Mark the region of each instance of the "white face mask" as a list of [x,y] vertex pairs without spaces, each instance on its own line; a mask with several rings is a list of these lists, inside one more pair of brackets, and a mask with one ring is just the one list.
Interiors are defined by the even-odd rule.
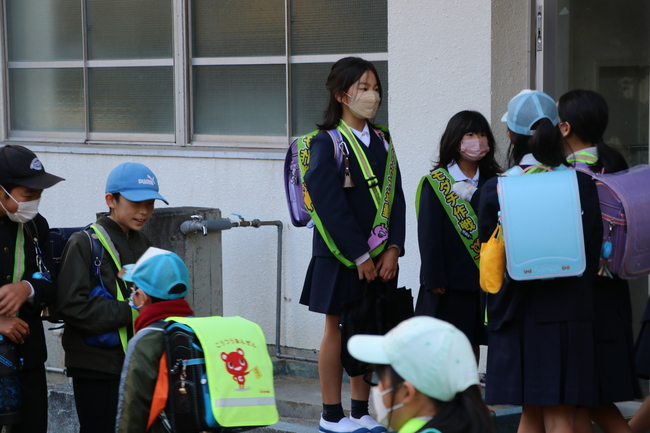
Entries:
[[377,416],[377,422],[385,426],[385,427],[389,427],[389,421],[388,417],[391,412],[402,407],[403,403],[398,404],[390,408],[386,407],[383,402],[383,396],[393,391],[393,387],[382,391],[378,389],[378,385],[371,388],[371,392],[373,400],[373,405],[375,412]]
[[133,287],[129,299],[129,306],[136,310],[139,310],[144,305],[137,306],[135,303],[134,297],[136,292],[138,289],[133,290]]
[[10,199],[11,198],[18,206],[17,212],[13,213],[9,212],[0,201],[0,205],[6,213],[10,220],[19,223],[25,223],[33,219],[38,213],[38,207],[40,202],[40,198],[38,199],[26,202],[18,202],[8,193],[4,187],[1,187]]

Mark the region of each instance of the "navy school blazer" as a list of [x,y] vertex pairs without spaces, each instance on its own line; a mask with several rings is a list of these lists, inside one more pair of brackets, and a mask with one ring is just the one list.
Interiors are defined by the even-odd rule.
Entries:
[[[366,253],[369,248],[367,243],[376,214],[376,208],[359,164],[348,143],[351,154],[349,160],[351,177],[355,187],[346,189],[342,187],[344,179],[344,163],[339,167],[334,157],[334,145],[330,136],[326,131],[321,131],[311,139],[310,164],[305,176],[305,182],[311,198],[319,217],[337,246],[345,257],[352,261]],[[394,196],[390,219],[388,244],[396,244],[404,255],[405,227],[405,200],[402,188],[401,175],[398,168],[393,190]],[[373,171],[381,186],[383,182],[387,156],[387,152],[381,139],[371,130],[371,145],[367,147],[361,144]],[[329,257],[333,256],[317,229],[314,229],[312,252],[314,256]]]

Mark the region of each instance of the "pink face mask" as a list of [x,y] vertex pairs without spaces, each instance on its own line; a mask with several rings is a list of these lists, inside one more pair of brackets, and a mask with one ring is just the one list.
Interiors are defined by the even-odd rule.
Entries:
[[484,137],[480,138],[476,138],[467,140],[461,140],[460,152],[462,156],[466,159],[470,161],[478,161],[484,157],[488,153],[489,149],[488,139]]

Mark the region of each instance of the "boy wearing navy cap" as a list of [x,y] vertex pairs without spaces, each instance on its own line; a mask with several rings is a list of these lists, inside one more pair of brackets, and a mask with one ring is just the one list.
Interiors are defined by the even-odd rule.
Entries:
[[44,332],[40,316],[42,309],[56,300],[56,284],[51,280],[48,269],[52,262],[49,238],[49,227],[45,218],[38,213],[38,207],[43,190],[54,185],[64,179],[46,172],[41,162],[33,152],[23,146],[7,145],[0,149],[0,282],[0,332],[3,338],[2,344],[14,344],[23,360],[23,369],[19,374],[23,407],[28,407],[28,411],[24,410],[22,416],[17,413],[4,413],[0,415],[0,431],[3,425],[12,425],[12,432],[28,432],[45,433],[47,429],[47,389],[44,363],[47,357]]
[[[120,277],[123,263],[135,263],[150,245],[150,241],[140,232],[153,213],[155,200],[167,201],[159,194],[158,181],[153,172],[143,164],[128,162],[118,166],[108,175],[105,198],[110,211],[107,216],[100,216],[91,227],[91,232],[78,232],[71,236],[64,251],[59,281],[59,313],[66,323],[63,338],[67,375],[73,378],[73,386],[81,433],[91,433],[114,432],[117,407],[119,379],[128,340],[134,335],[133,322],[137,313],[128,305],[129,291],[124,281]],[[90,269],[94,261],[91,237],[100,241],[103,248],[100,267],[101,281],[113,299],[100,296],[90,296],[99,279],[91,277]],[[113,334],[115,343],[99,342],[97,336],[103,336]]]

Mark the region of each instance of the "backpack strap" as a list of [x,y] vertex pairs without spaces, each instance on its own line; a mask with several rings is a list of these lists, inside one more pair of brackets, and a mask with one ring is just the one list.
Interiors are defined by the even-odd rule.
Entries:
[[94,232],[90,227],[88,227],[82,231],[87,235],[89,240],[91,248],[91,264],[89,270],[91,284],[95,280],[99,281],[102,286],[104,285],[101,275],[100,267],[103,259],[104,253],[104,248],[100,241],[95,237],[92,236]]
[[111,238],[106,231],[101,225],[97,224],[91,224],[89,228],[94,231],[98,238],[98,240],[102,243],[103,247],[107,249],[113,260],[116,266],[118,271],[121,269],[120,255]]
[[338,129],[333,129],[327,131],[332,139],[334,146],[334,158],[337,162],[337,166],[340,169],[342,162],[344,162],[345,168],[343,188],[351,188],[355,186],[351,178],[349,162],[349,155],[350,153],[346,143],[343,139],[341,133]]
[[532,174],[546,172],[554,171],[555,169],[551,167],[541,164],[537,164],[535,165],[531,165],[524,169],[518,165],[512,167],[503,173],[502,176],[511,176],[525,174]]

